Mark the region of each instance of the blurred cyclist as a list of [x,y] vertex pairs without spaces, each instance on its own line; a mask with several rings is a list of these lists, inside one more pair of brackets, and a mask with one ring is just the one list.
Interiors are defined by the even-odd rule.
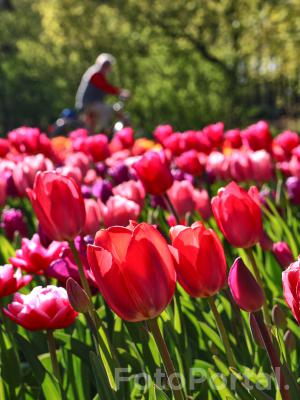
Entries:
[[94,65],[89,68],[84,74],[81,80],[76,96],[76,109],[81,113],[81,117],[86,125],[92,132],[101,131],[110,126],[113,115],[113,110],[112,106],[105,103],[105,99],[107,95],[117,95],[125,98],[129,97],[130,93],[128,90],[119,88],[112,85],[108,82],[107,77],[111,73],[113,65],[116,63],[115,58],[109,54],[103,53],[98,56]]

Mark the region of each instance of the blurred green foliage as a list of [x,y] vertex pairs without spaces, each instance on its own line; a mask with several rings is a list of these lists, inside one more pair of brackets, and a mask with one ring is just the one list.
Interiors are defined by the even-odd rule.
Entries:
[[0,0],[0,133],[20,124],[37,124],[47,127],[48,122],[54,120],[63,108],[73,106],[75,93],[82,74],[94,61],[100,52],[109,52],[115,55],[118,61],[112,80],[117,84],[130,89],[133,95],[128,105],[134,124],[147,132],[157,124],[167,122],[174,124],[177,129],[196,128],[213,121],[223,119],[228,125],[245,124],[257,118],[277,118],[281,115],[299,116],[300,92],[300,66],[299,62],[300,46],[300,0],[109,0]]

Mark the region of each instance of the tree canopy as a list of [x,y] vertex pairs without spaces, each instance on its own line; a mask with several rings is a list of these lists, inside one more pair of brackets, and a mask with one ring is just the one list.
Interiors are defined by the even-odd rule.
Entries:
[[0,127],[2,132],[20,124],[39,124],[45,127],[55,118],[64,107],[73,107],[75,93],[82,74],[95,60],[99,53],[106,52],[114,54],[118,61],[112,79],[115,83],[132,90],[132,98],[128,105],[134,124],[147,132],[159,123],[170,122],[178,129],[196,128],[220,119],[231,125],[244,124],[261,117],[274,118],[281,114],[295,115],[299,112],[300,90],[299,80],[300,68],[298,57],[300,53],[300,4],[298,0],[132,0],[112,0],[108,1],[92,0],[1,0],[0,6]]

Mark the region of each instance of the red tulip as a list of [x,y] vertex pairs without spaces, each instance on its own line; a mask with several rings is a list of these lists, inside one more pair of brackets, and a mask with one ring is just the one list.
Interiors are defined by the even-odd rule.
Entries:
[[176,163],[177,167],[181,169],[183,171],[192,175],[197,176],[201,175],[203,171],[203,167],[202,165],[200,156],[196,150],[190,150],[183,153],[178,157],[176,159]]
[[90,136],[85,139],[87,151],[91,156],[92,157],[94,162],[98,162],[104,160],[105,160],[105,158],[109,156],[109,154],[108,139],[106,135],[102,134],[98,134],[96,135]]
[[260,121],[248,127],[241,132],[242,139],[244,145],[254,151],[264,149],[269,151],[272,143],[272,138],[270,130],[268,124],[264,121]]
[[65,328],[72,324],[77,316],[77,312],[72,308],[69,302],[66,290],[60,286],[60,288],[50,285],[46,287],[37,286],[27,295],[16,293],[14,297],[13,302],[8,305],[7,309],[3,309],[4,313],[12,320],[26,329],[34,331],[37,330],[49,330]]
[[163,140],[163,146],[167,149],[173,154],[171,155],[177,156],[179,155],[186,150],[185,145],[185,139],[182,133],[176,132],[177,133],[173,133],[167,137]]
[[262,235],[262,220],[261,211],[259,205],[258,193],[257,189],[253,187],[247,192],[238,186],[235,182],[232,182],[224,188],[220,189],[217,196],[212,199],[212,209],[216,220],[220,229],[226,238],[233,246],[238,247],[247,248],[252,246],[259,241]]
[[300,325],[300,263],[299,259],[292,264],[282,273],[282,277],[283,289],[285,299],[295,318]]
[[39,172],[36,177],[33,190],[28,189],[28,194],[32,203],[35,213],[45,232],[51,239],[61,241],[68,240],[72,240],[82,231],[85,221],[85,210],[84,201],[79,187],[75,181],[71,178],[65,177],[56,172]]
[[289,160],[290,157],[292,153],[292,150],[299,145],[300,140],[298,134],[295,132],[289,131],[287,130],[276,136],[273,141],[272,148],[273,154],[276,160],[278,161],[282,161]]
[[219,122],[205,127],[203,129],[203,134],[206,135],[209,140],[214,147],[219,147],[221,144],[223,139],[224,129],[224,124],[223,122]]
[[170,302],[174,293],[176,281],[176,275],[172,258],[167,244],[165,240],[155,227],[144,223],[134,224],[129,227],[120,227],[116,226],[97,232],[94,245],[88,245],[88,260],[98,285],[99,289],[105,300],[115,313],[125,320],[130,321],[140,321],[155,318],[165,309]]
[[154,138],[160,143],[162,144],[166,138],[173,134],[173,129],[171,125],[160,125],[156,127],[153,133]]
[[182,135],[182,137],[184,142],[184,146],[183,146],[185,151],[191,150],[195,150],[202,153],[209,154],[211,150],[211,143],[210,141],[202,131],[185,131]]
[[224,285],[226,278],[226,262],[223,247],[218,237],[212,229],[207,229],[200,222],[196,222],[190,227],[178,225],[170,229],[170,234],[172,241],[171,251],[174,257],[178,280],[182,287],[193,297],[208,297],[213,295],[219,291]]
[[0,207],[5,204],[7,196],[7,180],[4,174],[5,173],[0,173]]
[[143,155],[133,166],[135,169],[139,178],[142,182],[147,192],[151,194],[158,195],[165,193],[167,189],[171,187],[173,182],[173,177],[164,154],[152,151],[149,151]]
[[111,152],[116,152],[125,149],[131,149],[134,143],[134,130],[130,127],[126,127],[118,131],[116,131],[111,142],[110,141],[109,147]]
[[32,280],[32,276],[28,275],[23,276],[20,269],[16,269],[16,271],[12,265],[6,264],[8,265],[0,266],[0,298],[11,295],[13,293],[17,292],[21,288],[25,286]]
[[55,241],[50,244],[48,248],[43,247],[38,234],[34,234],[31,240],[23,237],[22,242],[21,249],[17,250],[15,257],[11,257],[10,261],[12,265],[30,273],[44,273],[51,263],[53,261],[57,259],[62,251],[66,245],[66,243],[56,242]]
[[238,306],[242,309],[249,312],[254,312],[259,310],[263,305],[265,300],[264,295],[262,289],[257,282],[250,271],[245,265],[242,259],[239,256],[235,261],[230,270],[228,279],[228,283],[233,297]]
[[8,140],[3,138],[0,138],[0,157],[3,158],[6,156],[10,149],[10,145]]
[[225,132],[224,137],[224,145],[225,149],[227,147],[231,148],[238,149],[242,146],[241,134],[239,129],[233,129]]

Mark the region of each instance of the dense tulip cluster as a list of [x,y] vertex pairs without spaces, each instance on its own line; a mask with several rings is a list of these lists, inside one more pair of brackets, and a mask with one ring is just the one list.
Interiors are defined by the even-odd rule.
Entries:
[[[296,361],[299,357],[294,335],[299,337],[300,307],[299,231],[300,179],[300,140],[297,132],[285,131],[273,137],[269,126],[264,120],[242,129],[225,130],[222,121],[199,130],[175,131],[171,125],[160,125],[153,131],[153,138],[136,138],[133,128],[125,128],[114,134],[111,140],[104,134],[90,135],[86,129],[77,129],[65,137],[49,138],[37,128],[22,127],[9,132],[6,139],[0,139],[0,204],[1,210],[0,265],[0,354],[0,375],[6,379],[1,363],[7,359],[22,363],[23,385],[37,392],[35,378],[46,399],[48,388],[53,386],[61,398],[111,398],[145,398],[131,382],[118,389],[113,369],[120,366],[137,372],[140,365],[151,375],[160,362],[159,351],[167,373],[166,386],[153,385],[149,390],[149,398],[197,398],[214,398],[219,397],[211,384],[195,392],[189,387],[180,388],[178,380],[173,388],[170,378],[178,367],[183,374],[198,364],[207,375],[226,371],[228,377],[234,367],[239,386],[224,391],[225,398],[268,398],[265,392],[246,384],[246,370],[271,372],[266,358],[254,349],[257,344],[267,351],[279,388],[272,388],[269,397],[287,399],[300,399],[299,389],[291,382],[297,380]],[[25,331],[47,331],[48,348],[56,383],[44,380],[44,368],[50,373],[50,362],[44,361],[45,345],[42,332],[29,334]],[[83,370],[80,381],[88,380],[87,388],[79,390],[73,376]],[[21,389],[10,389],[9,393],[21,393]],[[28,340],[35,350],[28,352]],[[250,313],[249,321],[243,317],[244,312]],[[149,336],[153,335],[157,349]],[[59,358],[55,354],[59,343]],[[252,381],[260,381],[256,374]],[[62,365],[66,376],[61,376]]]

